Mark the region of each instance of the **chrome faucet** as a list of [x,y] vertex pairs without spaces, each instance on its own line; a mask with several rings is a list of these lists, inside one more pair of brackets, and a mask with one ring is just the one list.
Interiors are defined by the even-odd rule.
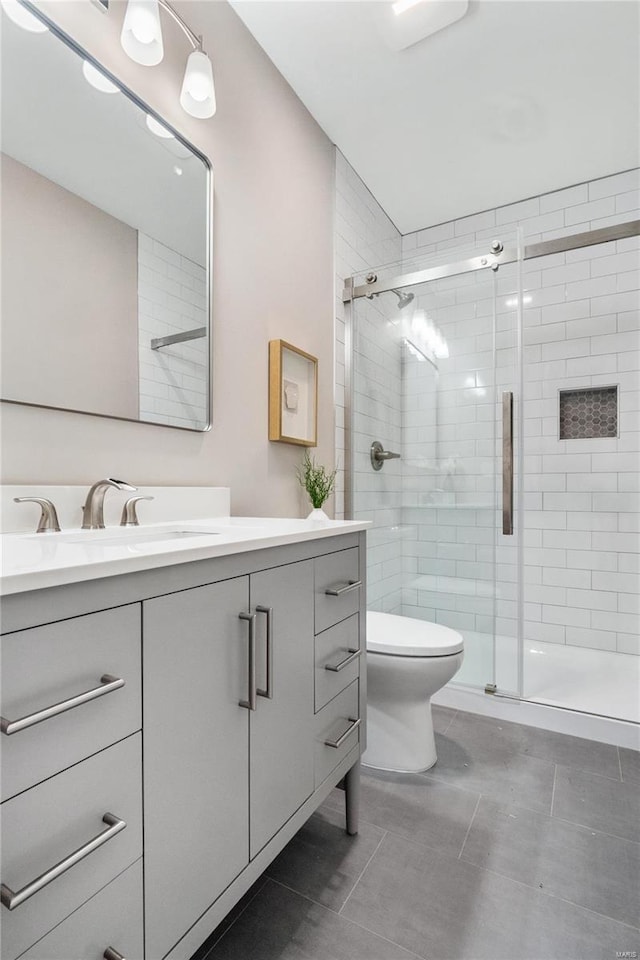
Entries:
[[83,516],[82,529],[104,529],[104,500],[107,490],[112,487],[118,490],[129,491],[134,491],[138,489],[124,481],[110,478],[95,482],[89,490],[83,510]]
[[28,502],[33,502],[39,504],[41,508],[41,514],[36,533],[51,532],[60,532],[60,527],[58,517],[54,504],[48,499],[36,497],[15,497],[13,501],[17,503]]

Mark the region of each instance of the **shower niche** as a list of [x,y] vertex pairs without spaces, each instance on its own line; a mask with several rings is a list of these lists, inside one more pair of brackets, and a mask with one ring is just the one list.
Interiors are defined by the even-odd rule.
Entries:
[[615,438],[618,434],[618,386],[607,386],[559,391],[559,440],[575,440],[605,438]]

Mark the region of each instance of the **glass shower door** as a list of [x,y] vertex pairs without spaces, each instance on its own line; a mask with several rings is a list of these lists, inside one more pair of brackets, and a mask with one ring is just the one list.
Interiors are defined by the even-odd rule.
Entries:
[[[368,549],[368,608],[440,623],[459,631],[465,639],[465,661],[455,681],[481,688],[497,684],[512,692],[517,684],[517,553],[512,536],[502,534],[502,392],[514,392],[518,365],[517,308],[500,290],[518,278],[502,277],[486,268],[392,289],[352,302],[351,443],[351,516],[373,520]],[[376,461],[370,446],[376,441],[399,458]],[[378,271],[378,280],[407,273],[407,264]],[[457,263],[471,255],[455,251],[449,258]],[[436,266],[423,260],[412,271]],[[355,277],[356,287],[366,279]]]

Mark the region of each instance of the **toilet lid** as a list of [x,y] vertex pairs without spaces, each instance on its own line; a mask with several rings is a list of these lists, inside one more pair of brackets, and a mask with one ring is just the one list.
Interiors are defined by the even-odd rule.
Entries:
[[391,654],[396,656],[433,657],[452,655],[463,651],[463,637],[451,628],[430,622],[391,614],[369,611],[367,615],[367,636],[366,647],[369,652]]

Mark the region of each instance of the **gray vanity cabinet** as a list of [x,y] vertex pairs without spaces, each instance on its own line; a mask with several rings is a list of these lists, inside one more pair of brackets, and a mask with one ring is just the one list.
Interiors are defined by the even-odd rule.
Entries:
[[2,942],[0,960],[66,960],[71,957],[126,956],[131,960],[188,960],[337,784],[345,782],[347,832],[356,833],[359,759],[365,735],[364,623],[365,534],[352,532],[316,541],[297,542],[3,597],[1,744],[5,793],[2,805],[2,856],[0,861]]
[[238,617],[249,605],[249,577],[241,577],[148,600],[143,603],[144,763],[145,818],[144,823],[146,956],[155,959],[163,957],[248,863],[248,787],[249,711],[238,704],[247,694],[247,625]]
[[[250,792],[252,800],[250,811],[250,854],[252,859],[312,793],[314,788],[313,725],[313,560],[275,568],[252,575],[250,582],[251,612],[257,610],[257,683],[259,691],[255,710],[250,717]],[[272,625],[272,637],[267,636],[268,616]],[[270,652],[271,670],[266,671]],[[270,614],[258,612],[270,609]]]
[[[163,957],[314,791],[313,712],[313,566],[311,559],[148,600],[143,605],[145,848],[145,906],[148,957]],[[252,675],[249,659],[251,643],[255,644],[255,700],[250,707]]]

